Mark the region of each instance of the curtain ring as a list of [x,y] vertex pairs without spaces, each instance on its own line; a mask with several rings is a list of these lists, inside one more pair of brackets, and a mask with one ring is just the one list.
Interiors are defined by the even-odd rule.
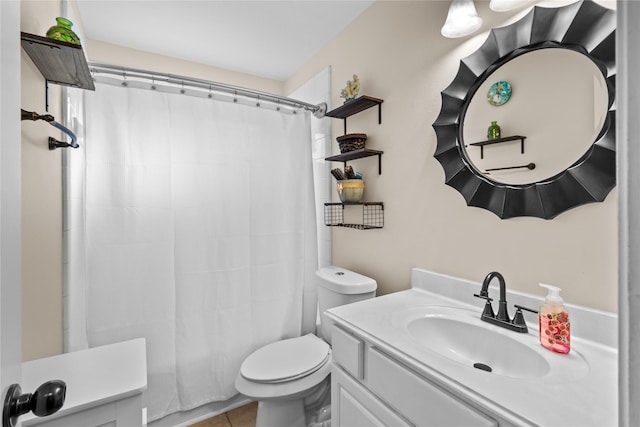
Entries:
[[258,93],[257,98],[257,100],[256,107],[260,107],[261,106],[260,101],[260,96]]
[[185,94],[184,84],[184,80],[182,81],[181,82],[181,88],[180,92],[181,94]]
[[237,90],[234,89],[234,95],[233,102],[236,103],[237,103]]
[[211,85],[209,85],[209,89],[208,98],[211,98],[209,99],[213,98]]
[[154,77],[152,75],[152,81],[151,90],[156,90],[155,81]]

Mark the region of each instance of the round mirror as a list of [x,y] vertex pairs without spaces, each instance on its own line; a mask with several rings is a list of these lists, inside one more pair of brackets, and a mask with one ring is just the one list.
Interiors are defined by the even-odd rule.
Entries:
[[[593,61],[583,54],[570,50],[555,48],[549,48],[532,51],[515,58],[496,69],[479,87],[471,99],[462,121],[462,144],[466,158],[478,173],[484,174],[490,180],[500,183],[516,185],[529,184],[548,179],[559,174],[585,155],[595,141],[604,124],[608,109],[608,95],[605,77]],[[511,95],[504,104],[497,106],[491,103],[487,96],[495,82],[508,82],[511,88]],[[515,135],[524,136],[524,139],[513,139],[493,144],[488,138],[488,128],[493,120],[500,126],[502,140]]]
[[[528,216],[550,219],[567,210],[586,203],[603,201],[615,184],[616,172],[615,137],[615,12],[591,1],[580,1],[560,8],[547,8],[536,6],[520,20],[506,27],[492,29],[486,41],[476,52],[461,61],[458,72],[453,81],[442,93],[442,110],[433,125],[437,139],[435,157],[444,168],[446,184],[458,190],[469,205],[490,210],[501,218]],[[493,120],[501,127],[500,138],[489,140],[487,130]],[[488,103],[487,94],[493,86],[492,102]],[[498,82],[506,82],[510,85],[494,86]]]

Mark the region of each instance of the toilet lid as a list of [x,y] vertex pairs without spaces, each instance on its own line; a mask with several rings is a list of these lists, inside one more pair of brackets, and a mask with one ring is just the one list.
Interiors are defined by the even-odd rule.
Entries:
[[329,359],[330,347],[326,342],[312,334],[280,341],[265,346],[252,353],[242,364],[240,370],[241,375],[248,380],[263,383],[271,383],[289,381],[306,376],[316,371]]

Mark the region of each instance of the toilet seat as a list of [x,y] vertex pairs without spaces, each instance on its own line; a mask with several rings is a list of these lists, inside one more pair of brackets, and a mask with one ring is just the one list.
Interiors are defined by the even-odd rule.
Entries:
[[241,365],[240,374],[244,379],[257,383],[266,384],[273,384],[293,381],[307,376],[315,372],[325,365],[330,358],[330,347],[325,341],[312,334],[276,342],[265,346],[252,353]]

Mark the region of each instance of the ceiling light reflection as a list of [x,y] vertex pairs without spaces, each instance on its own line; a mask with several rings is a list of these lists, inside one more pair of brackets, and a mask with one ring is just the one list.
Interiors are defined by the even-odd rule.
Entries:
[[478,30],[482,24],[482,20],[478,15],[473,0],[453,0],[450,6],[445,24],[444,25],[441,30],[441,34],[445,37],[450,38],[457,38],[466,36],[471,34]]

